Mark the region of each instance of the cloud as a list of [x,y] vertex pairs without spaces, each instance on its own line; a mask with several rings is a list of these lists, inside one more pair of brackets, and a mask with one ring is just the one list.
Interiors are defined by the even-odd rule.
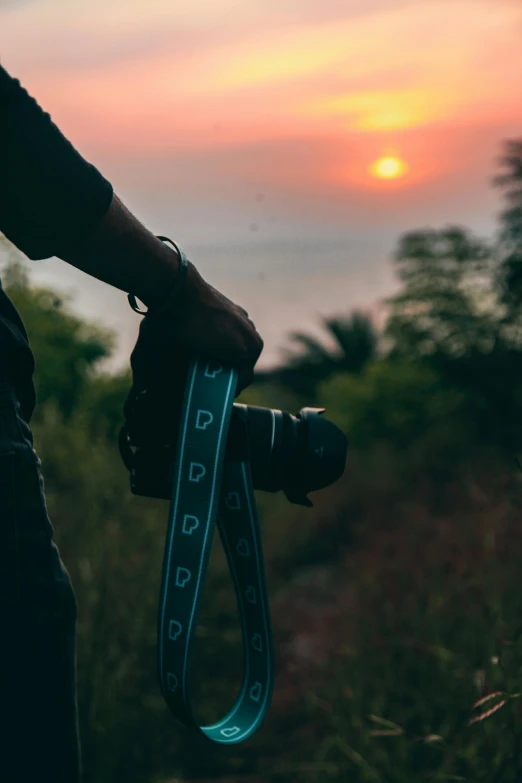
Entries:
[[[169,45],[160,27],[149,37],[137,36],[133,57],[122,65],[118,61],[120,47],[129,52],[132,38],[116,40],[102,74],[97,70],[65,68],[50,77],[38,70],[32,78],[65,117],[81,113],[83,129],[94,138],[103,134],[108,144],[128,151],[147,146],[151,150],[231,146],[268,138],[313,134],[331,137],[357,131],[383,133],[465,119],[469,123],[486,112],[514,117],[516,110],[514,90],[522,69],[515,23],[518,11],[505,6],[470,5],[469,0],[456,0],[383,12],[355,20],[309,26],[301,24],[274,32],[252,29],[232,46],[218,41],[198,52]],[[226,125],[226,133],[214,132],[216,124]],[[98,116],[103,116],[105,128],[99,128]],[[76,39],[70,44],[73,57]]]
[[[505,8],[519,8],[510,0],[366,0],[324,0],[320,3],[315,0],[196,0],[190,4],[183,0],[41,0],[0,0],[19,12],[10,14],[4,23],[5,41],[1,42],[5,59],[12,50],[14,60],[24,68],[50,74],[65,69],[73,71],[101,70],[114,65],[148,60],[188,66],[187,89],[201,92],[218,81],[221,90],[261,84],[314,74],[343,59],[343,54],[351,49],[353,56],[347,59],[346,76],[351,79],[359,69],[356,60],[360,56],[364,74],[369,75],[368,44],[374,43],[373,59],[380,71],[396,68],[397,59],[411,60],[427,38],[418,28],[423,19],[434,23],[431,39],[438,37],[440,50],[447,40],[458,38],[464,51],[477,32],[477,21],[492,17],[493,27]],[[195,59],[200,63],[200,83],[190,76],[196,76]]]
[[22,7],[34,2],[37,0],[0,0],[0,15],[4,12]]
[[[281,194],[280,212],[289,212],[302,193],[317,193],[317,213],[326,219],[333,210],[343,214],[346,193],[368,192],[367,209],[375,196],[366,170],[374,158],[391,153],[391,147],[408,161],[416,184],[428,190],[461,166],[459,156],[449,151],[453,134],[464,140],[473,127],[486,127],[494,119],[494,135],[522,120],[514,89],[522,76],[516,26],[520,15],[519,6],[499,0],[354,1],[271,0],[213,0],[194,2],[158,0],[43,0],[8,16],[0,31],[0,43],[6,64],[26,85],[83,155],[115,172],[142,172],[141,183],[149,191],[180,187],[180,197],[218,202],[225,194],[239,204],[244,182],[270,182],[272,190]],[[468,170],[482,153],[477,145],[464,160]]]

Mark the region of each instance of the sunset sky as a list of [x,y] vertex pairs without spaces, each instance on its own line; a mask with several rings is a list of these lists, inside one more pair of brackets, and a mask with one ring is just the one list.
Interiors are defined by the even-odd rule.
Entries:
[[[522,5],[516,0],[213,0],[44,0],[32,1],[0,0],[0,61],[40,103],[79,151],[102,171],[128,206],[153,230],[178,240],[208,280],[249,309],[266,341],[265,359],[274,361],[285,330],[303,327],[320,313],[373,304],[392,288],[393,278],[389,257],[400,232],[426,225],[465,224],[483,234],[491,233],[500,202],[490,183],[502,139],[522,135]],[[78,304],[86,314],[97,315],[96,307],[110,306],[113,324],[124,330],[134,315],[123,310],[121,295],[54,260],[42,262],[36,271],[40,278],[78,291]],[[375,162],[384,157],[402,160],[401,176],[375,177]],[[131,341],[132,322],[122,343]]]

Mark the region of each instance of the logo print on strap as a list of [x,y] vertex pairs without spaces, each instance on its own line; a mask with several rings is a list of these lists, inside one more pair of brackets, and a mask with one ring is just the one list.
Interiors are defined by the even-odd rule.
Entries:
[[252,645],[255,650],[259,652],[262,652],[263,648],[261,635],[259,633],[255,633],[252,637]]
[[223,368],[221,365],[214,362],[208,362],[204,372],[204,376],[213,379],[222,372]]
[[172,640],[176,640],[180,635],[182,631],[182,626],[180,622],[174,620],[170,620],[169,627],[169,638]]
[[252,604],[256,604],[257,602],[257,598],[255,588],[252,586],[248,586],[245,592],[245,597],[248,602]]
[[247,558],[250,554],[250,550],[248,542],[246,539],[239,539],[236,545],[236,549],[239,555]]
[[255,702],[259,702],[262,692],[262,684],[257,681],[252,686],[249,691],[249,695],[251,699]]
[[206,468],[202,464],[195,462],[191,462],[189,472],[189,481],[198,483],[202,477],[206,475]]
[[178,680],[176,675],[171,673],[167,673],[167,682],[169,690],[174,691],[177,689],[178,685]]
[[211,412],[206,410],[198,409],[196,417],[195,429],[205,430],[212,422],[214,417]]
[[236,726],[228,728],[226,728],[221,730],[221,734],[226,737],[228,738],[232,737],[236,735],[240,732],[240,728]]
[[[184,534],[191,535],[194,530],[199,526],[199,519],[195,516],[189,514],[185,514],[183,522],[182,531]],[[194,524],[190,524],[190,520],[192,520]]]
[[176,580],[175,584],[179,587],[184,587],[186,583],[190,580],[191,576],[191,572],[187,569],[182,567],[178,567],[176,573]]
[[241,508],[239,494],[238,492],[229,492],[225,500],[225,504],[228,509],[233,510],[238,510]]

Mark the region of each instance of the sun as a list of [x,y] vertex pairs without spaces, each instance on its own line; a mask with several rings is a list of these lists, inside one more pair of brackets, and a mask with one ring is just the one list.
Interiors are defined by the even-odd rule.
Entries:
[[402,159],[391,156],[382,157],[372,163],[370,169],[372,176],[384,179],[394,179],[402,176],[407,172],[408,168],[407,164]]

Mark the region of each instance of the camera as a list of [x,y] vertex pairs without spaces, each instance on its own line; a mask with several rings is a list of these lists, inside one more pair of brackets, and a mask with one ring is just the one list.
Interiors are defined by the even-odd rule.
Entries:
[[[276,409],[233,403],[225,451],[224,462],[243,461],[249,462],[253,488],[274,493],[282,490],[290,502],[309,507],[314,506],[307,496],[309,492],[326,487],[338,480],[344,472],[347,453],[347,440],[343,432],[323,415],[325,408],[304,407],[295,415]],[[145,390],[134,399],[134,409],[120,433],[119,445],[123,461],[130,472],[131,490],[136,495],[170,500],[172,492],[172,474],[178,436],[179,423],[172,421],[160,431],[152,425],[147,415],[140,416],[140,410],[150,410],[151,406]]]

